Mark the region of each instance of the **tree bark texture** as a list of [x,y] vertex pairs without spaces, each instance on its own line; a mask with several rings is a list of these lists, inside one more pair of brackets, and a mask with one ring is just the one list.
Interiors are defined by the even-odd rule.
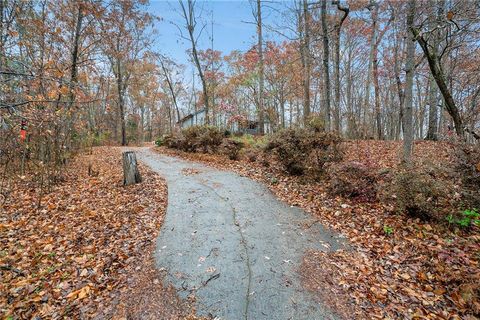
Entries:
[[141,176],[139,172],[135,153],[132,151],[127,151],[122,153],[123,161],[123,170],[124,176],[123,185],[127,186],[133,184],[140,183],[142,180]]
[[[406,59],[405,70],[406,74],[405,89],[403,124],[404,130],[403,159],[406,164],[410,164],[411,160],[413,141],[412,109],[413,99],[413,83],[415,68],[415,39],[412,33],[408,34],[406,49]],[[414,23],[416,2],[414,0],[410,0],[408,5],[407,22],[407,27],[411,27]]]
[[325,130],[330,132],[331,126],[331,100],[330,94],[331,86],[330,82],[329,65],[329,42],[327,20],[327,1],[322,1],[321,10],[321,19],[323,39],[323,66],[324,72],[325,110]]

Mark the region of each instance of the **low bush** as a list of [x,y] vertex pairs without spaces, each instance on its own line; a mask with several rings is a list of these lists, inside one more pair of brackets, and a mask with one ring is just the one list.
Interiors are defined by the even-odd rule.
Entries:
[[462,195],[465,203],[469,206],[480,208],[480,145],[462,144],[456,146],[456,162],[455,169],[462,181],[463,185]]
[[238,160],[239,158],[240,152],[243,146],[244,145],[240,142],[230,139],[226,138],[226,140],[225,138],[220,146],[220,152],[225,155],[231,160]]
[[212,153],[216,151],[218,147],[222,142],[224,135],[222,131],[215,127],[211,126],[193,126],[182,130],[181,133],[185,139],[184,143],[180,148],[185,151],[190,152],[207,152]]
[[377,187],[377,182],[379,175],[375,170],[359,162],[345,162],[347,163],[334,164],[328,168],[327,172],[329,179],[329,183],[328,190],[334,195],[338,195],[351,198],[354,198],[366,201],[371,201],[376,199]]
[[325,131],[325,118],[323,114],[318,114],[310,116],[306,124],[308,128],[309,128],[316,132],[321,132]]
[[257,149],[265,147],[265,146],[267,142],[267,136],[256,136],[249,134],[243,134],[238,136],[234,136],[232,139],[236,141],[240,142],[247,148],[252,149]]
[[308,171],[312,174],[322,172],[325,168],[325,164],[341,160],[342,154],[339,147],[342,139],[337,135],[333,133],[321,132],[300,128],[288,128],[280,131],[272,135],[266,145],[265,152],[276,156],[282,165],[285,171],[293,175],[301,175]]
[[246,159],[250,162],[255,162],[257,160],[258,156],[258,150],[248,150],[245,154]]
[[155,145],[158,146],[163,146],[165,143],[165,136],[162,136],[158,138],[155,141]]
[[164,135],[163,138],[163,145],[164,145],[169,148],[182,149],[185,142],[185,138],[179,133],[172,133],[174,134]]
[[412,217],[424,220],[433,220],[442,221],[452,209],[451,201],[455,192],[453,182],[445,180],[441,169],[433,166],[422,168],[412,168],[402,167],[398,168],[380,188],[380,196],[384,202],[393,204],[397,212],[401,213],[405,213]]

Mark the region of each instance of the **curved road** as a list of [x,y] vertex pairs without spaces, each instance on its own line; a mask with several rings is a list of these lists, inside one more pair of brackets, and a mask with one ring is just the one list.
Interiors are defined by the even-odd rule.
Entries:
[[244,319],[256,320],[261,319],[335,319],[334,315],[311,298],[306,290],[301,287],[298,269],[306,249],[334,250],[342,245],[342,241],[313,220],[311,216],[296,207],[290,207],[276,199],[270,191],[260,184],[231,172],[219,170],[196,163],[158,154],[146,148],[141,148],[137,150],[138,159],[168,180],[168,205],[166,217],[157,241],[156,262],[158,267],[167,272],[166,280],[174,285],[183,298],[194,292],[197,314],[231,320]]

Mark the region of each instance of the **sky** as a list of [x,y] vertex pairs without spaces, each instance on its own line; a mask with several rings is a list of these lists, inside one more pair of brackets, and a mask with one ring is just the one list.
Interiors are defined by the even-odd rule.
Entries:
[[[198,43],[199,49],[211,48],[212,20],[213,14],[213,49],[222,51],[225,55],[234,50],[246,51],[256,43],[256,28],[251,6],[248,0],[225,0],[221,1],[215,0],[197,0],[197,12],[202,14],[198,25],[207,24]],[[177,0],[167,1],[151,0],[147,10],[163,19],[155,24],[159,33],[155,43],[155,48],[162,53],[187,66],[191,65],[186,50],[190,48],[190,43],[181,37],[177,25],[181,27],[183,22],[179,9],[179,4]],[[275,10],[265,6],[263,13],[264,24],[276,24],[280,19],[280,14]],[[265,30],[265,40],[283,41],[285,39],[279,35]],[[275,6],[280,8],[288,2],[278,2]],[[181,30],[186,35],[185,30]]]

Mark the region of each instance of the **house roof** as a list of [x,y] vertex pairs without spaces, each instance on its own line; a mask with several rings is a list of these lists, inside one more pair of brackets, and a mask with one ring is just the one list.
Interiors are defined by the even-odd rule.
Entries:
[[203,108],[193,113],[191,113],[187,115],[180,119],[177,123],[182,123],[190,119],[191,118],[195,115],[205,112],[205,108]]

